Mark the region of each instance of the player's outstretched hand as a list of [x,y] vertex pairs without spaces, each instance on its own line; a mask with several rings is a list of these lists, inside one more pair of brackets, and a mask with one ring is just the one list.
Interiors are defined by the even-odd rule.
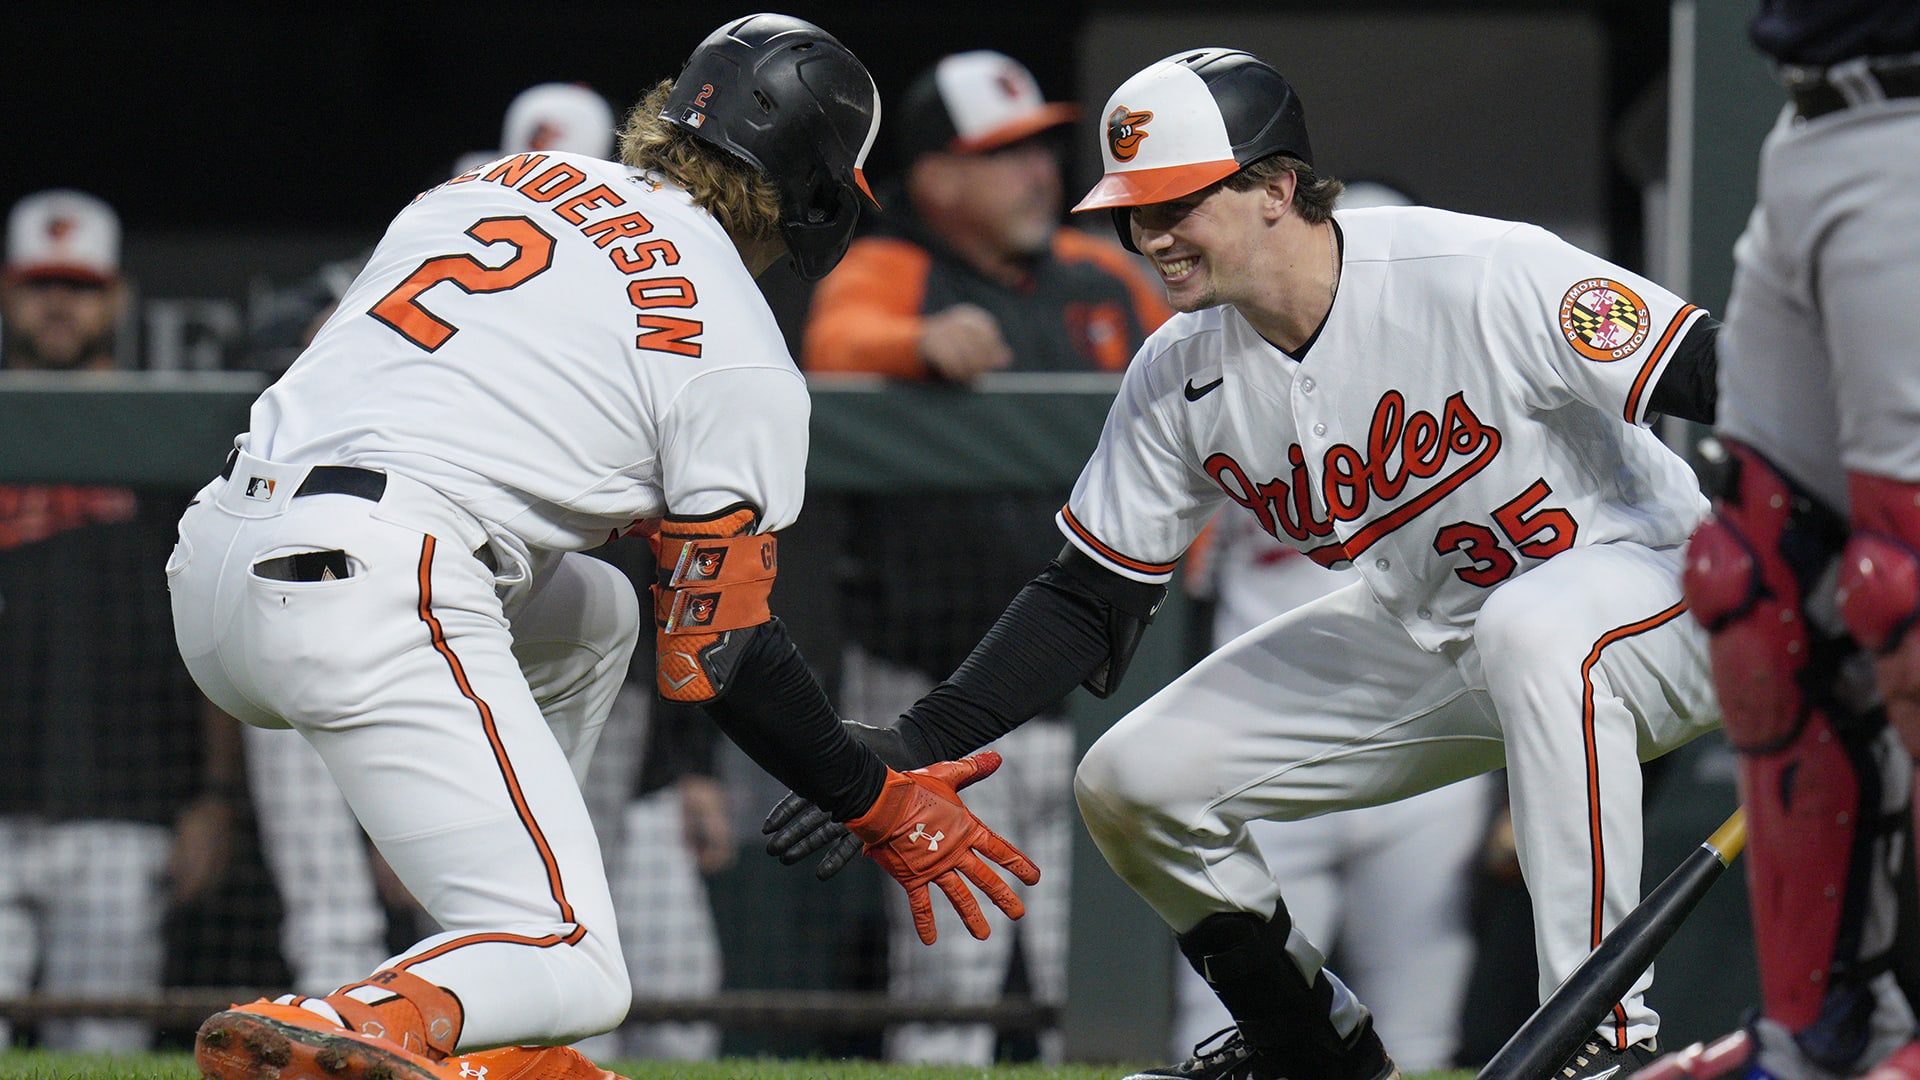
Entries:
[[[861,852],[862,842],[806,798],[790,792],[774,807],[763,823],[762,832],[769,837],[765,850],[785,865],[792,865],[818,850],[824,852],[815,869],[816,878],[823,881],[832,877]],[[848,736],[874,752],[889,767],[903,772],[929,763],[929,758],[915,756],[897,727],[876,727],[843,720],[841,725]]]
[[833,821],[829,815],[802,796],[789,792],[772,810],[763,823],[762,832],[769,837],[765,850],[785,865],[791,865],[817,851],[825,851],[815,868],[815,877],[823,881],[832,877],[861,852],[862,842],[843,825]]
[[931,944],[938,938],[928,886],[932,883],[944,892],[976,939],[988,938],[990,928],[966,883],[970,881],[1010,918],[1022,918],[1025,908],[1013,890],[980,856],[984,855],[1030,886],[1039,880],[1040,872],[1026,856],[976,818],[958,797],[957,790],[992,774],[1003,760],[997,752],[983,751],[957,761],[942,762],[901,774],[890,769],[880,796],[864,814],[847,822],[847,828],[864,842],[864,850],[906,889],[917,932],[924,943]]

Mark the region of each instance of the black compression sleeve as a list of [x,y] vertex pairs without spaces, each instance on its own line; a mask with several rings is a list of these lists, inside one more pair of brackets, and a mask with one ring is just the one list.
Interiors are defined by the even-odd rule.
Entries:
[[1712,425],[1717,404],[1717,359],[1716,340],[1721,323],[1709,316],[1702,316],[1676,347],[1675,354],[1653,389],[1648,402],[1649,411]]
[[899,725],[908,747],[926,762],[957,758],[989,742],[1059,702],[1110,657],[1106,605],[1055,562],[1024,587],[955,673],[910,708]]
[[873,752],[851,738],[778,617],[741,634],[751,634],[724,694],[703,706],[729,738],[770,774],[841,822],[864,813],[879,795],[887,769]]

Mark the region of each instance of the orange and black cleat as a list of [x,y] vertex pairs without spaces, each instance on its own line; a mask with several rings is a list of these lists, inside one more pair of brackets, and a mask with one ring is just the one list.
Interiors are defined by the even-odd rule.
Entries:
[[262,1000],[215,1014],[201,1025],[195,1037],[195,1061],[206,1080],[447,1080],[456,1073],[389,1040],[357,1032],[302,1007]]

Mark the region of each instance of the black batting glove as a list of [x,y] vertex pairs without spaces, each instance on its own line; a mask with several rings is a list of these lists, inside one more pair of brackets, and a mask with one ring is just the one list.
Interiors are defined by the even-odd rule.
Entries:
[[[765,850],[785,865],[792,865],[817,852],[824,852],[814,871],[817,880],[829,880],[862,851],[863,843],[845,827],[804,797],[790,792],[768,813],[761,830],[769,837]],[[880,728],[842,720],[843,727],[849,735],[873,751],[889,767],[903,772],[927,764],[910,750],[897,727]]]

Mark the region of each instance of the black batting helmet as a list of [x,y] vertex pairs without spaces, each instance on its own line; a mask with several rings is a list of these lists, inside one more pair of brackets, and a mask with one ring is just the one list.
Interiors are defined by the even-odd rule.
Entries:
[[876,86],[864,65],[834,37],[809,22],[789,16],[763,13],[732,21],[711,33],[690,55],[671,91],[661,116],[703,140],[736,155],[771,180],[780,195],[782,232],[799,274],[810,281],[824,276],[843,256],[851,240],[861,198],[874,202],[861,170],[879,127],[880,107]]
[[1206,47],[1174,54],[1145,68],[1121,84],[1108,100],[1102,141],[1103,177],[1074,208],[1075,212],[1110,208],[1122,242],[1133,248],[1126,208],[1177,199],[1225,178],[1263,158],[1282,152],[1311,165],[1312,155],[1302,104],[1288,81],[1266,61],[1243,51]]

